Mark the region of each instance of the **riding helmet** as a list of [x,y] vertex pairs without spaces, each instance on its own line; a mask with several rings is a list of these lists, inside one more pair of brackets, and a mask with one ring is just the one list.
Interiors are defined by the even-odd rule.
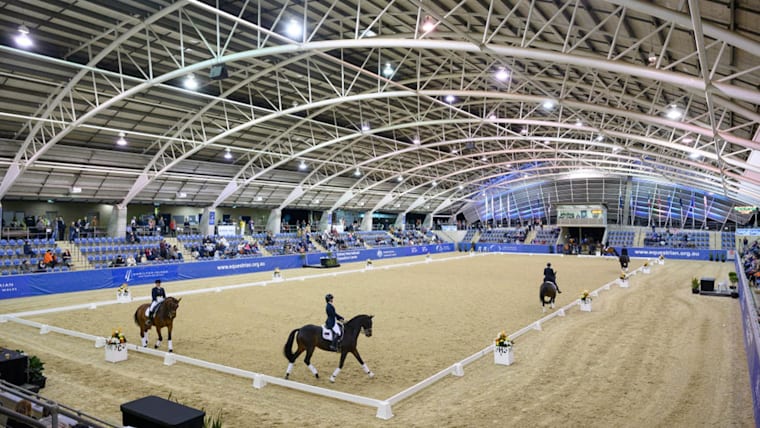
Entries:
[[547,263],[547,267],[551,267],[551,263],[549,263],[551,262]]
[[328,302],[332,300],[333,299],[333,295],[328,293],[325,297],[326,302]]

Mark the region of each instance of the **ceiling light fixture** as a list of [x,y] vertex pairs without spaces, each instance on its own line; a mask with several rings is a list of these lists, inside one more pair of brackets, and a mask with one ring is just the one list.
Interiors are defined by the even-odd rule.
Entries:
[[464,188],[464,186],[460,184],[458,187],[459,190],[463,190]]
[[413,144],[416,145],[420,145],[421,143],[421,141],[419,135],[415,135],[412,140]]
[[426,16],[423,23],[422,28],[422,30],[426,33],[431,31],[434,30],[436,25],[434,21],[430,16]]
[[184,87],[188,89],[193,90],[197,89],[199,85],[198,82],[195,77],[194,74],[190,73],[186,78],[183,83]]
[[673,104],[666,113],[666,117],[669,119],[674,120],[678,120],[682,118],[683,116],[683,111],[680,110],[677,105]]
[[508,80],[510,76],[510,73],[508,72],[506,68],[502,67],[497,70],[497,71],[494,76],[498,81],[502,81],[503,82]]
[[359,176],[361,176],[361,172],[359,168],[356,168],[355,173],[354,171],[354,175],[358,177]]
[[226,148],[225,150],[224,157],[226,159],[232,159],[232,156],[230,148]]
[[494,114],[490,114],[492,115],[489,115],[488,119],[492,121],[493,121],[497,120],[497,116]]
[[448,95],[445,97],[445,101],[450,104],[454,103],[456,100],[455,96],[451,95]]
[[580,127],[584,126],[583,125],[583,122],[581,120],[577,120],[575,124],[575,126]]
[[361,127],[362,132],[366,132],[370,130],[371,128],[369,123],[367,122],[362,122]]
[[555,106],[556,104],[554,100],[545,100],[542,104],[543,108],[548,110],[552,110]]
[[126,139],[125,138],[125,133],[123,132],[119,132],[119,137],[116,142],[118,146],[126,146],[128,143]]
[[302,34],[302,27],[296,19],[291,19],[288,23],[286,27],[286,33],[290,38],[295,39],[299,39]]
[[302,162],[301,160],[298,167],[300,171],[301,169],[302,171],[307,169],[307,167],[306,163],[302,160]]
[[31,31],[25,25],[21,25],[18,29],[18,33],[15,37],[15,41],[18,46],[24,48],[28,48],[33,46],[33,42],[29,35]]
[[403,178],[400,174],[397,178],[398,183],[399,182],[402,182],[403,180]]
[[385,78],[389,78],[394,74],[394,70],[391,64],[390,63],[386,63],[382,71],[383,76],[387,77]]

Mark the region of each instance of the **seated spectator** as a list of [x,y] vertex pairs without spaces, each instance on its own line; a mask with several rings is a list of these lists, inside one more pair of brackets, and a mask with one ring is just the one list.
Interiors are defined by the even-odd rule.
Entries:
[[[32,406],[30,401],[23,399],[16,404],[15,411],[18,414],[32,418]],[[9,428],[32,428],[32,426],[22,422],[13,419],[9,415],[6,425]]]
[[47,270],[47,266],[44,261],[44,259],[40,259],[37,264],[36,268],[36,272],[46,272]]
[[63,265],[67,267],[71,267],[72,265],[72,257],[69,249],[65,249],[62,254],[61,257]]
[[133,255],[129,255],[126,260],[126,266],[136,266],[136,260]]
[[55,267],[56,263],[56,259],[51,250],[49,248],[45,253],[43,257],[43,261],[46,267],[50,267],[51,268]]
[[34,254],[31,244],[29,240],[26,240],[23,245],[23,254],[27,256],[30,256]]
[[27,259],[25,259],[21,264],[21,272],[24,273],[28,273],[32,272],[32,266],[29,260]]
[[122,267],[126,265],[126,262],[124,258],[121,254],[119,254],[114,261],[114,266],[117,267]]

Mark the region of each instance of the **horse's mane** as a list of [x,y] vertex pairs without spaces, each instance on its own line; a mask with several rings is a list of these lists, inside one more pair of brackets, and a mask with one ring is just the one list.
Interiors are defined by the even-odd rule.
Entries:
[[360,315],[357,315],[352,318],[347,322],[345,324],[351,323],[360,319],[361,318],[372,318],[372,315],[362,314],[358,314]]

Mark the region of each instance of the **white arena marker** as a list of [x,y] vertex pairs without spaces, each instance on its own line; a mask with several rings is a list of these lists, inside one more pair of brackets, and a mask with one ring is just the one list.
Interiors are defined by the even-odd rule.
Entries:
[[96,304],[92,303],[91,305],[90,303],[89,309],[93,310],[97,308]]
[[253,387],[257,389],[261,389],[262,388],[266,385],[266,381],[264,379],[262,375],[258,373],[254,375],[253,383]]
[[217,287],[215,290],[215,292],[219,293],[223,290],[221,288]]
[[559,309],[558,314],[558,316],[564,317],[565,316],[565,312],[564,309]]
[[462,377],[460,376],[464,376],[464,371],[461,362],[459,363],[454,364],[452,372],[452,375]]
[[0,323],[4,323],[8,321],[6,316],[5,315],[1,315],[3,316],[0,316]]
[[166,353],[164,359],[164,365],[170,366],[175,364],[176,362],[176,360],[173,354],[169,353]]
[[40,328],[40,334],[46,334],[50,332],[50,328],[49,325],[42,325]]
[[589,294],[593,297],[598,297],[598,292],[596,291],[594,291]]
[[534,330],[542,331],[541,323],[539,322],[535,322],[532,327],[533,327]]
[[387,420],[393,417],[393,415],[390,403],[386,402],[382,402],[382,403],[379,407],[378,405],[378,410],[376,414],[376,417],[382,419]]

